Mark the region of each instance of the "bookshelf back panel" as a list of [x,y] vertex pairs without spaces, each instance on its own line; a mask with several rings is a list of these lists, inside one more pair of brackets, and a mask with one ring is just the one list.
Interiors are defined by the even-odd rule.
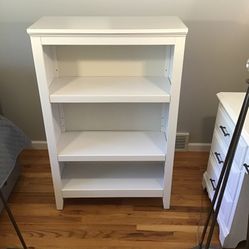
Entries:
[[167,58],[170,58],[170,46],[164,46],[159,45],[155,46],[56,46],[57,63],[59,76],[164,76],[168,61]]
[[162,108],[162,104],[139,104],[125,104],[121,103],[115,104],[64,104],[63,107],[65,130],[67,131],[82,130],[135,130],[156,131],[161,131]]

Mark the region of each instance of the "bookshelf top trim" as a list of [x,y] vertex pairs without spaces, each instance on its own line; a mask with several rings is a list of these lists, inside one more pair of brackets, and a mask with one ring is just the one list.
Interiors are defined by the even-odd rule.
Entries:
[[111,17],[105,16],[48,16],[41,18],[27,29],[28,34],[33,35],[37,35],[41,36],[46,35],[64,35],[97,34],[101,35],[106,34],[154,34],[177,35],[187,35],[188,29],[182,21],[178,17],[174,16],[122,16],[124,17],[116,16]]

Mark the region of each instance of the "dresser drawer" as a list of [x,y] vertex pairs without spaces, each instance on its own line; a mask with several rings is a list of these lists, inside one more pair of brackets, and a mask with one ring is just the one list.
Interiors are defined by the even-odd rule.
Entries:
[[218,168],[222,168],[225,160],[226,154],[226,147],[222,141],[222,140],[218,134],[218,133],[215,129],[212,141],[212,144],[210,153],[214,158],[215,161]]
[[[223,159],[225,159],[226,154],[228,150],[232,137],[235,126],[225,111],[222,106],[219,106],[216,122],[215,132],[217,132],[217,137],[219,137],[222,142],[223,150]],[[247,147],[246,143],[245,143],[243,138],[240,138],[235,155],[234,160],[237,164],[239,168],[240,170],[241,168],[244,160]],[[213,147],[213,143],[212,141],[212,145]]]
[[[204,178],[206,182],[206,188],[210,199],[212,200],[214,195],[218,180],[218,176],[213,165],[215,162],[212,156],[210,156],[208,168],[205,174],[204,173]],[[219,215],[219,220],[223,222],[226,226],[228,226],[230,217],[231,214],[233,201],[231,197],[230,193],[227,188],[227,190],[225,192],[222,202]]]
[[[223,167],[223,163],[221,166],[217,161],[212,152],[212,154],[210,155],[207,171],[209,177],[209,181],[214,191],[218,181]],[[227,184],[226,192],[230,193],[231,199],[234,199],[237,191],[237,188],[241,172],[237,166],[235,162],[234,162],[231,169]],[[221,151],[223,150],[219,150],[217,151]]]
[[231,141],[234,129],[234,124],[229,117],[226,112],[220,104],[218,111],[216,119],[216,127],[224,142],[228,147]]
[[243,170],[245,172],[247,173],[245,174],[249,174],[249,149],[248,149],[244,160],[242,164]]
[[207,181],[209,186],[208,190],[210,199],[212,199],[217,186],[220,174],[220,173],[217,169],[217,165],[215,160],[213,156],[211,155],[210,155],[208,163],[208,165],[206,173],[206,181]]

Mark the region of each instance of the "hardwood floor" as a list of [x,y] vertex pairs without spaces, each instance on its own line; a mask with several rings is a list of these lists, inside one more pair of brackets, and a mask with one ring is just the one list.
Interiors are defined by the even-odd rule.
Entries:
[[[188,249],[197,244],[209,204],[206,193],[202,190],[201,183],[203,169],[205,169],[209,153],[201,152],[176,152],[173,183],[172,204],[170,210],[163,210],[162,205],[162,200],[158,198],[100,199],[72,199],[66,200],[64,210],[59,212],[55,208],[52,183],[47,151],[26,150],[21,154],[20,161],[22,168],[22,174],[9,201],[12,210],[28,245],[37,249],[145,249]],[[0,249],[17,247],[19,243],[5,212],[0,215]],[[214,244],[218,245],[218,230],[216,229],[214,237]]]

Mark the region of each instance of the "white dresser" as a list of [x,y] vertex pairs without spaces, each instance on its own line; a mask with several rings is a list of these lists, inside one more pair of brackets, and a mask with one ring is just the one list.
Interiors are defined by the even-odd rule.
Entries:
[[170,204],[171,187],[180,89],[186,35],[189,30],[178,17],[43,17],[29,28],[37,78],[50,158],[57,208],[62,210],[64,198],[95,197],[161,197],[165,208],[169,208]]
[[[248,174],[249,166],[249,114],[247,116],[239,143],[237,148],[230,175],[218,219],[220,234],[220,240],[224,248],[235,248],[239,242],[246,239],[247,228],[249,209],[249,178]],[[241,93],[228,92],[228,93],[223,92],[217,94],[219,101],[219,105],[212,142],[208,166],[203,178],[203,184],[207,191],[210,199],[212,199],[225,158],[239,114],[245,94]]]

